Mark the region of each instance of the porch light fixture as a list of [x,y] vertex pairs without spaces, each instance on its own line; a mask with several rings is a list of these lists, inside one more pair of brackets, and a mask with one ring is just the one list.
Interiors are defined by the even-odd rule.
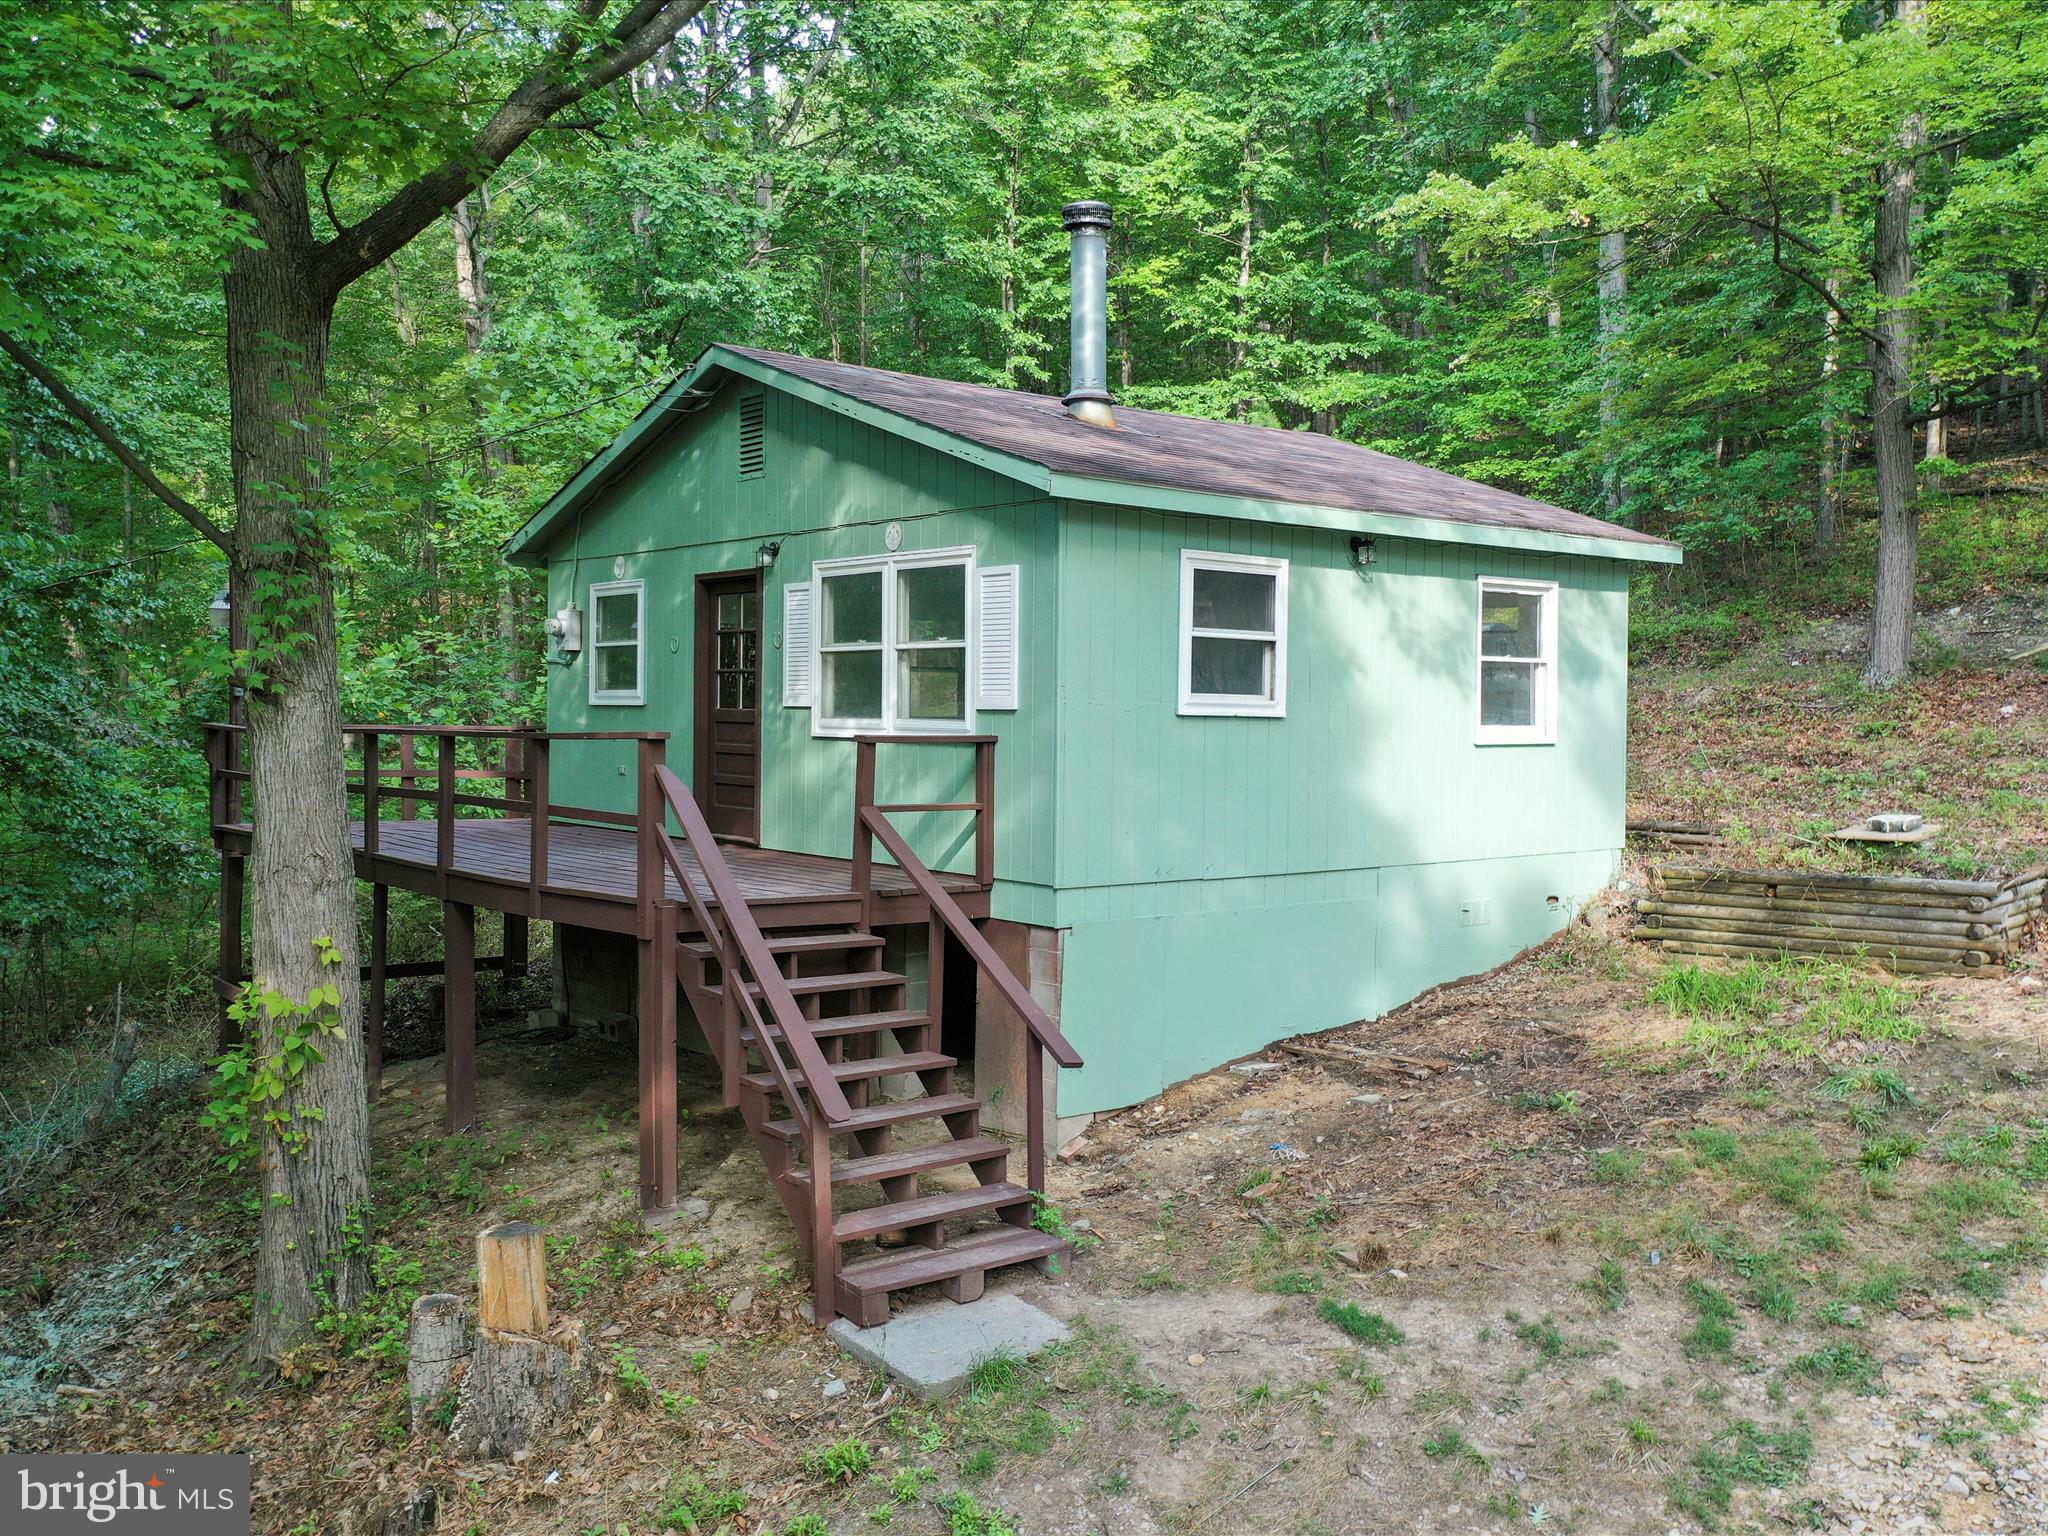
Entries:
[[1369,579],[1370,568],[1376,561],[1377,556],[1376,543],[1370,536],[1353,536],[1350,541],[1351,562],[1362,578]]
[[771,569],[779,555],[782,540],[771,540],[761,544],[756,551],[757,565],[764,571]]
[[217,594],[209,605],[208,616],[210,624],[216,631],[225,632],[230,628],[232,609],[229,589],[223,588]]

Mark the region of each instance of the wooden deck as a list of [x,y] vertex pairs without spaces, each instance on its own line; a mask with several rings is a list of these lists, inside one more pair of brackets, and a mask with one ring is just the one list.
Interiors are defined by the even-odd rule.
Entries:
[[[453,823],[453,859],[444,870],[438,862],[441,829],[435,819],[379,820],[375,854],[366,853],[364,824],[351,824],[357,874],[363,880],[525,916],[623,932],[635,931],[637,879],[636,834],[629,828],[554,822],[548,826],[547,882],[535,893],[530,883],[531,827],[526,818],[456,819]],[[841,921],[860,914],[851,860],[725,842],[720,848],[745,900],[765,927],[800,926]],[[922,922],[928,916],[926,904],[901,869],[879,862],[872,866],[877,922]],[[941,874],[940,881],[970,915],[985,916],[989,897],[971,875]],[[709,907],[718,905],[693,847],[681,848],[698,895]],[[230,852],[247,850],[247,823],[219,830]],[[688,906],[672,870],[665,883],[664,899]]]

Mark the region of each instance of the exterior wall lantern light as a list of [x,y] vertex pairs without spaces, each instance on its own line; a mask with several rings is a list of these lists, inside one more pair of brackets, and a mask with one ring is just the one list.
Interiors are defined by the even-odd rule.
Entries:
[[756,551],[757,564],[764,572],[772,568],[780,552],[782,540],[771,540],[761,544]]
[[1363,579],[1370,579],[1370,569],[1376,561],[1377,555],[1376,543],[1371,536],[1354,536],[1350,540],[1350,551],[1351,563]]

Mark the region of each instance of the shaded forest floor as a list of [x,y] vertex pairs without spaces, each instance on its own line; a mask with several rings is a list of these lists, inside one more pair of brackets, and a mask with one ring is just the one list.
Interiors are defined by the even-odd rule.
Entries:
[[[1727,841],[1713,857],[1734,864],[1862,870],[1910,869],[1968,879],[2048,864],[2048,462],[2023,457],[1960,477],[1995,477],[2004,494],[1932,496],[1925,516],[1923,589],[1910,679],[1893,690],[1871,691],[1857,675],[1867,643],[1868,612],[1857,606],[1873,555],[1869,526],[1853,524],[1833,559],[1770,565],[1748,581],[1731,571],[1705,596],[1638,592],[1632,616],[1629,788],[1631,817],[1721,824]],[[1824,835],[1876,812],[1915,810],[1945,829],[1930,843],[1887,848],[1829,842]]]
[[[193,1157],[187,1098],[132,1119],[59,1191],[9,1218],[0,1248],[8,1448],[254,1448],[260,1530],[375,1531],[388,1502],[433,1486],[449,1531],[1179,1531],[1827,1529],[2033,1531],[2048,1482],[2048,1035],[2040,999],[2007,980],[1886,986],[1839,971],[1770,973],[1771,1005],[1745,1018],[1685,1017],[1649,1000],[1661,964],[1606,934],[1610,911],[1495,976],[1442,989],[1382,1021],[1281,1044],[1252,1071],[1223,1069],[1097,1124],[1054,1172],[1053,1197],[1088,1229],[1089,1250],[1061,1279],[1014,1282],[1077,1330],[1056,1357],[1019,1370],[993,1364],[970,1396],[934,1410],[903,1401],[810,1329],[787,1228],[740,1128],[702,1072],[688,1086],[683,1135],[685,1221],[654,1237],[636,1219],[631,1053],[498,1014],[484,1040],[479,1134],[441,1137],[437,1060],[399,1064],[376,1108],[381,1302],[330,1326],[273,1387],[243,1378],[232,1353],[247,1316],[252,1224],[246,1185]],[[546,1223],[557,1306],[584,1320],[601,1356],[600,1391],[532,1457],[511,1466],[457,1464],[439,1434],[406,1436],[401,1345],[406,1305],[419,1289],[470,1287],[470,1235],[505,1215]]]

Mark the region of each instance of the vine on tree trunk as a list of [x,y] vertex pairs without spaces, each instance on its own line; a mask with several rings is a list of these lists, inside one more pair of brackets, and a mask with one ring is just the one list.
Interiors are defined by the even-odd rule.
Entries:
[[[241,1043],[213,1061],[215,1078],[212,1096],[200,1115],[202,1125],[218,1133],[224,1145],[221,1161],[230,1172],[260,1154],[267,1133],[288,1155],[302,1153],[324,1111],[319,1105],[296,1103],[295,1091],[309,1066],[325,1060],[322,1041],[341,1032],[341,992],[332,983],[315,986],[303,1002],[253,980],[244,983],[227,1011],[244,1029]],[[330,936],[321,935],[314,941],[321,966],[339,966],[345,959]],[[262,1032],[250,1027],[260,1019],[268,1022],[277,1048],[266,1052],[261,1045]]]

